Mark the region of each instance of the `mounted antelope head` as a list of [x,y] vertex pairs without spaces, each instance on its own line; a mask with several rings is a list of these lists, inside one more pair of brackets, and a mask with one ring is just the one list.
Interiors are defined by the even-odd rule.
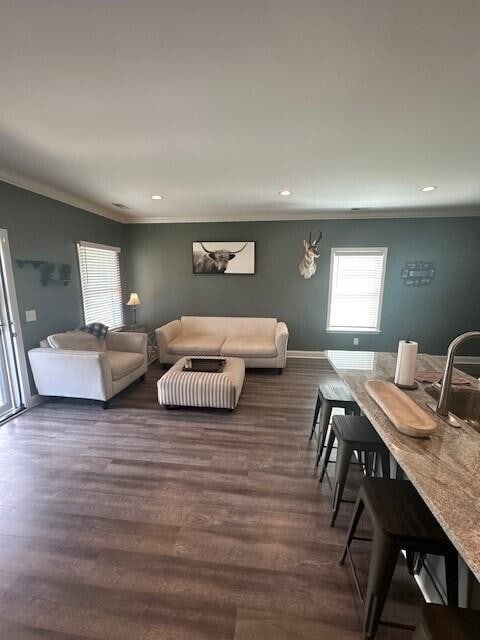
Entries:
[[310,232],[308,242],[304,239],[305,254],[298,267],[301,276],[305,279],[310,279],[315,274],[317,265],[316,262],[319,256],[318,244],[322,238],[322,233],[318,231],[318,237],[314,240],[312,236],[312,232]]

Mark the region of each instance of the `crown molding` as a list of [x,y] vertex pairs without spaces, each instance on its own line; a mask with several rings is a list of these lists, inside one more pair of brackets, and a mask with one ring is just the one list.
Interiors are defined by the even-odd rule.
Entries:
[[53,187],[47,186],[30,179],[18,177],[0,170],[0,181],[4,182],[39,195],[46,197],[83,210],[109,219],[121,223],[126,223],[125,217],[122,213],[113,212],[107,208],[95,204],[87,200],[73,196]]
[[224,215],[212,215],[204,216],[200,215],[176,217],[172,216],[153,217],[124,215],[123,222],[130,224],[156,224],[189,223],[236,222],[255,222],[309,220],[345,220],[376,219],[447,218],[480,217],[480,206],[477,207],[458,207],[452,212],[453,207],[442,208],[399,210],[395,209],[375,210],[368,210],[357,212],[336,210],[314,211],[316,212],[302,210],[282,212],[253,212]]
[[480,215],[480,204],[475,206],[447,206],[435,208],[385,209],[356,211],[346,210],[307,210],[265,211],[259,210],[255,211],[239,212],[235,214],[205,214],[181,216],[170,215],[149,217],[140,214],[136,216],[125,212],[114,211],[50,186],[43,185],[34,180],[16,176],[0,170],[0,180],[17,187],[123,224],[164,224],[234,222],[264,222],[322,220],[350,220],[375,219],[442,218],[476,217]]

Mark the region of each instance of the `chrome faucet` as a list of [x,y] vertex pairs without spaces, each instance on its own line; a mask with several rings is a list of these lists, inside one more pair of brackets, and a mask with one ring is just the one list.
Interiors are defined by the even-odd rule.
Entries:
[[460,335],[451,342],[448,348],[447,355],[447,359],[444,372],[442,377],[440,394],[437,406],[435,410],[438,415],[445,417],[449,417],[449,412],[448,407],[452,378],[454,359],[458,348],[466,341],[473,338],[480,338],[480,331],[471,331]]

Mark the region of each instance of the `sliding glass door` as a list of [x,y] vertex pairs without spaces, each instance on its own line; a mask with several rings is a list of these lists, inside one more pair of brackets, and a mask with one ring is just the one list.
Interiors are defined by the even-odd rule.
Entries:
[[5,419],[23,407],[22,394],[19,371],[17,336],[12,313],[12,303],[11,296],[15,294],[9,286],[9,280],[7,270],[9,266],[8,242],[6,232],[0,229],[0,421]]
[[[0,421],[5,417],[6,417],[13,411],[14,407],[13,391],[11,385],[11,376],[9,370],[7,354],[7,342],[9,339],[7,334],[8,332],[3,316],[0,328]],[[3,287],[0,293],[3,297]]]

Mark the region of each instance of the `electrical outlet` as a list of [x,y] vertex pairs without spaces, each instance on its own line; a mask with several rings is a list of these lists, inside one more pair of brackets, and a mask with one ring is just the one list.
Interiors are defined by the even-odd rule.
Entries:
[[26,313],[26,321],[29,322],[34,322],[37,320],[36,311],[37,310],[27,310]]
[[358,346],[359,344],[359,338],[357,337],[356,336],[353,340],[353,344],[354,346]]

